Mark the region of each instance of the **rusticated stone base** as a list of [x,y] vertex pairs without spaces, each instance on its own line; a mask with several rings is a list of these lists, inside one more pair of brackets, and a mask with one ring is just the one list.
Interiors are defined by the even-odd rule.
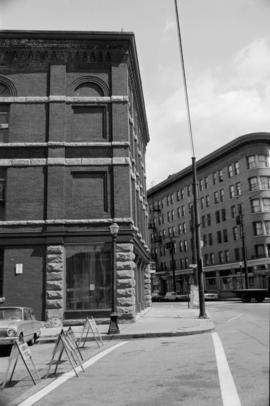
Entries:
[[46,277],[46,318],[48,321],[52,320],[54,325],[58,319],[60,325],[62,324],[64,307],[63,296],[64,282],[63,284],[64,272],[64,246],[59,245],[47,246]]
[[151,307],[152,303],[151,294],[151,277],[150,268],[150,264],[148,264],[145,269],[144,274],[144,291],[145,307]]
[[116,307],[120,320],[130,320],[135,319],[136,313],[135,288],[136,283],[135,280],[135,269],[136,265],[134,261],[135,257],[133,250],[134,248],[132,244],[117,244],[116,261]]

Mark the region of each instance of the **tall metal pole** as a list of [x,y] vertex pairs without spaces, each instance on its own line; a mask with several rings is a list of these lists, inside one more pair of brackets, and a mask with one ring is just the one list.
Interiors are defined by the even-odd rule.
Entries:
[[194,211],[195,229],[196,249],[197,271],[197,275],[199,295],[200,318],[206,318],[204,295],[203,276],[203,270],[201,254],[201,246],[199,215],[198,211],[197,188],[197,174],[195,152],[192,130],[190,109],[189,104],[187,85],[185,70],[183,50],[180,27],[179,14],[178,9],[177,0],[174,0],[175,5],[175,9],[177,24],[179,44],[182,72],[184,89],[185,97],[186,108],[188,120],[188,125],[191,145],[192,153],[192,163],[193,183]]

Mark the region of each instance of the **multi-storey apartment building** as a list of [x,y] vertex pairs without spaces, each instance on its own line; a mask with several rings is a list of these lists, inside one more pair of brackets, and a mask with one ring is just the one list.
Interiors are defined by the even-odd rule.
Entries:
[[[204,283],[206,291],[218,291],[224,297],[232,294],[233,289],[244,287],[247,278],[250,287],[265,287],[270,271],[270,133],[255,133],[242,136],[225,145],[197,162],[197,177],[198,203],[200,223],[201,246],[204,274]],[[150,214],[150,232],[152,257],[156,264],[156,273],[153,278],[153,288],[163,292],[167,290],[188,291],[189,275],[192,275],[195,262],[192,180],[192,168],[188,167],[166,179],[148,191],[148,199]]]
[[[79,319],[91,315],[106,317],[111,313],[114,292],[116,301],[116,310],[121,318],[134,319],[136,314],[151,303],[150,288],[147,205],[145,178],[145,154],[149,136],[134,35],[130,33],[2,31],[0,35],[0,175],[0,296],[5,296],[5,305],[19,305],[32,306],[39,318]],[[113,238],[109,231],[113,222],[120,226],[116,242],[116,268],[113,274]]]

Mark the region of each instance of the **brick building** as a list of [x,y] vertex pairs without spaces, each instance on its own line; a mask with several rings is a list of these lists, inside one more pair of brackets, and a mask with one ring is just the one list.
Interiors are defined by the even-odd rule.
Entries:
[[[197,162],[198,194],[198,203],[200,215],[200,228],[205,290],[219,292],[221,297],[231,296],[234,289],[244,287],[247,275],[250,287],[266,287],[270,273],[270,133],[256,133],[242,136],[225,145]],[[151,251],[157,271],[153,279],[153,289],[163,291],[174,290],[174,283],[178,292],[185,293],[189,290],[190,277],[193,273],[192,266],[195,262],[192,180],[192,168],[189,167],[171,176],[148,191],[148,199],[150,216]]]
[[0,294],[6,298],[5,305],[24,305],[33,307],[38,317],[43,320],[59,317],[63,319],[76,319],[91,315],[106,317],[111,313],[112,283],[112,238],[108,227],[116,221],[120,228],[117,238],[116,273],[116,305],[120,318],[132,320],[138,312],[150,305],[150,286],[147,207],[145,177],[145,152],[149,137],[135,41],[133,33],[8,31],[0,31],[0,38],[0,224]]

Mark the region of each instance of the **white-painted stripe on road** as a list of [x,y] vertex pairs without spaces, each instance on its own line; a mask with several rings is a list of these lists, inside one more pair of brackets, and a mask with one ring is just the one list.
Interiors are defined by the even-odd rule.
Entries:
[[233,317],[228,320],[227,321],[226,323],[230,322],[239,318],[243,315],[241,314],[238,315]]
[[214,345],[216,359],[220,386],[223,404],[223,406],[241,406],[240,399],[230,369],[225,353],[222,343],[217,333],[216,332],[212,333],[211,332]]
[[[52,391],[61,385],[69,379],[75,376],[75,371],[71,370],[55,380],[50,384],[25,400],[16,406],[31,406],[44,397]],[[89,367],[108,354],[121,346],[127,343],[129,341],[123,341],[107,349],[91,358],[83,364],[84,369]],[[78,373],[81,372],[81,367],[79,366],[75,368]]]

